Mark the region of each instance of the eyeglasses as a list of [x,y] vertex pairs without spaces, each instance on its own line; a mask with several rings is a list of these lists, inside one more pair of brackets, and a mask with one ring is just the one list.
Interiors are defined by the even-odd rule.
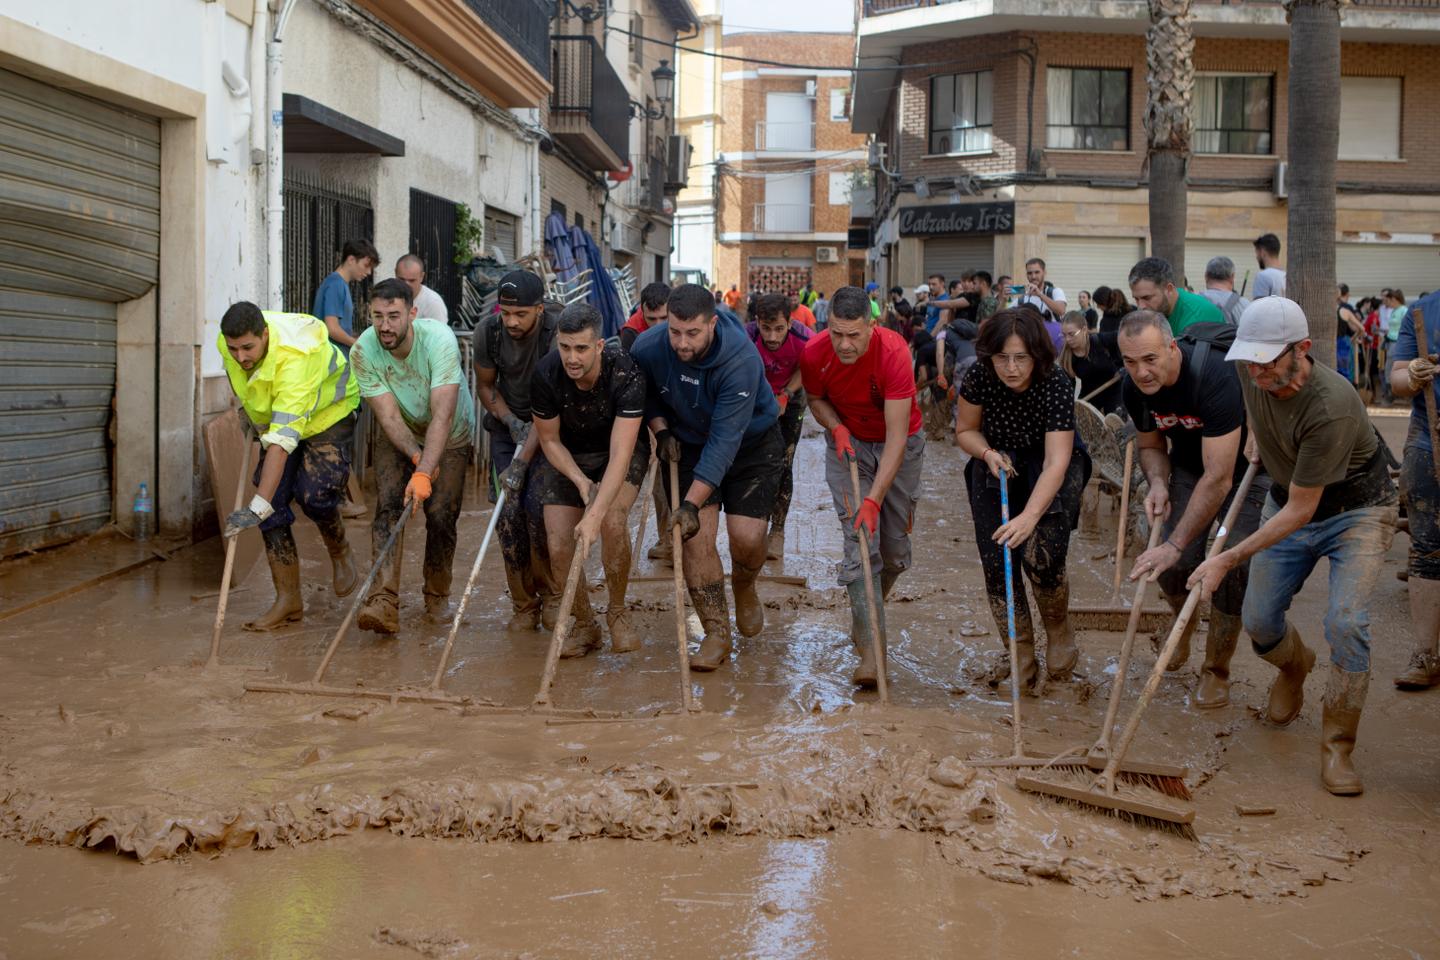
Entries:
[[1267,363],[1260,363],[1247,361],[1248,366],[1254,369],[1265,371],[1271,371],[1276,369],[1279,362],[1292,352],[1297,345],[1296,343],[1291,343],[1271,361]]
[[1032,356],[1027,353],[1022,354],[998,354],[992,355],[992,359],[996,367],[1004,367],[1012,369],[1017,369],[1025,367],[1033,362]]

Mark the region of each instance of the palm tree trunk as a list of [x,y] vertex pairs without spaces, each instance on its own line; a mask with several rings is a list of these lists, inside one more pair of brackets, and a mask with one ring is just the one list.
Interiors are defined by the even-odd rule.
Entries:
[[1333,368],[1336,360],[1336,172],[1340,102],[1340,14],[1348,0],[1284,0],[1290,25],[1287,152],[1289,165],[1288,186],[1288,248],[1286,290],[1288,298],[1298,302],[1309,321],[1313,358]]
[[1147,139],[1147,163],[1149,170],[1149,217],[1152,255],[1166,259],[1180,276],[1184,274],[1188,208],[1186,180],[1192,133],[1191,104],[1194,80],[1193,54],[1194,42],[1190,13],[1191,0],[1149,0],[1150,26],[1147,32],[1147,99],[1144,120]]

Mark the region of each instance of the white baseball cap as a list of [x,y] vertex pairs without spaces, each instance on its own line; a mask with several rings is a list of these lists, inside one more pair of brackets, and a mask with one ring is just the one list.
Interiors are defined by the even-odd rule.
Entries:
[[925,284],[918,284],[914,290],[914,294],[919,295],[928,294],[930,288]]
[[1253,301],[1243,312],[1238,320],[1236,339],[1224,359],[1260,364],[1273,362],[1289,345],[1309,338],[1308,322],[1300,306],[1294,301],[1278,296],[1272,296]]

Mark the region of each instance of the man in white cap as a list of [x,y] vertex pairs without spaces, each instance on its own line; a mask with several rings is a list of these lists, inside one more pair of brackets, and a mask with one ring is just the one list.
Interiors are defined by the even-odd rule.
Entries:
[[1279,725],[1289,724],[1302,709],[1304,680],[1316,660],[1285,613],[1321,558],[1328,558],[1330,594],[1323,627],[1332,655],[1323,704],[1321,775],[1326,790],[1337,795],[1359,795],[1364,786],[1351,757],[1368,686],[1370,666],[1369,596],[1396,529],[1399,499],[1383,455],[1384,449],[1359,396],[1347,380],[1307,356],[1312,342],[1300,305],[1277,295],[1255,301],[1243,312],[1227,360],[1241,362],[1243,394],[1254,451],[1274,481],[1257,531],[1197,568],[1188,585],[1203,584],[1206,595],[1214,591],[1229,571],[1250,558],[1249,582],[1241,617],[1257,654],[1280,671],[1269,692],[1268,719]]

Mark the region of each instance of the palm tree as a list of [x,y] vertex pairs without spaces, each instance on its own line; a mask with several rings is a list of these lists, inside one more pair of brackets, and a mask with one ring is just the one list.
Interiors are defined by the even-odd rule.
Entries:
[[1147,141],[1147,163],[1149,170],[1149,218],[1152,254],[1168,261],[1183,275],[1188,209],[1186,181],[1192,134],[1191,104],[1194,84],[1193,48],[1194,42],[1191,20],[1191,0],[1148,0],[1150,23],[1146,38],[1147,96],[1144,118]]
[[1350,0],[1283,0],[1290,27],[1287,150],[1289,164],[1287,296],[1300,305],[1309,321],[1315,359],[1332,367],[1335,363],[1337,317],[1335,307],[1336,158],[1338,153],[1340,97],[1340,11]]

